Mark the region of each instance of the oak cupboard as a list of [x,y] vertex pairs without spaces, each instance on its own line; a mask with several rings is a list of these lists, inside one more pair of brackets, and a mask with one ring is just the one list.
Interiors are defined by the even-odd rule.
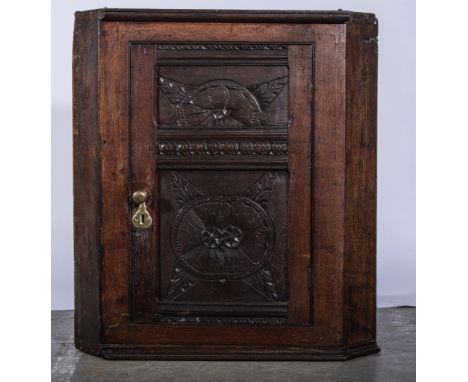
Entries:
[[342,11],[325,12],[297,11],[206,11],[103,9],[76,13],[73,58],[74,215],[75,255],[75,344],[83,351],[111,359],[229,359],[342,360],[379,351],[376,341],[375,293],[377,26],[375,15]]

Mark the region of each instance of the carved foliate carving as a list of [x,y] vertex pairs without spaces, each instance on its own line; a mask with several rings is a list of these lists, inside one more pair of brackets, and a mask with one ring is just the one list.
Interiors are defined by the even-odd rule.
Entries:
[[193,277],[189,274],[180,266],[175,266],[171,275],[170,282],[171,287],[169,289],[166,298],[169,302],[175,300],[182,295],[189,289],[197,284],[199,280],[197,278]]
[[276,177],[271,173],[267,173],[253,184],[242,192],[241,195],[254,201],[259,204],[264,208],[267,208],[271,193],[273,190],[276,181]]
[[184,84],[162,77],[158,77],[158,84],[159,88],[172,104],[177,105],[183,102],[187,94],[187,90]]
[[281,92],[288,82],[287,75],[257,84],[245,86],[235,81],[227,79],[212,80],[193,86],[188,86],[175,80],[159,75],[158,80],[159,89],[176,109],[177,113],[177,124],[185,126],[216,127],[250,127],[260,125],[260,115],[264,109],[268,107]]
[[192,200],[203,195],[191,185],[187,180],[180,176],[175,173],[171,173],[171,181],[174,192],[176,196],[177,203],[179,208],[182,208],[186,204]]
[[255,97],[258,102],[262,108],[265,108],[274,101],[275,98],[279,95],[282,90],[287,84],[287,76],[282,77],[249,86],[247,87]]

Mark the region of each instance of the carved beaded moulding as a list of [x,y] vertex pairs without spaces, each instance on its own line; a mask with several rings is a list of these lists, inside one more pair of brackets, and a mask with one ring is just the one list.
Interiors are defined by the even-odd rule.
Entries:
[[159,50],[287,50],[287,45],[281,44],[162,44],[155,47]]
[[199,141],[186,142],[182,141],[177,142],[171,141],[173,142],[158,142],[158,155],[244,155],[287,155],[288,150],[286,142],[255,142],[249,141],[241,142],[225,141],[221,142]]

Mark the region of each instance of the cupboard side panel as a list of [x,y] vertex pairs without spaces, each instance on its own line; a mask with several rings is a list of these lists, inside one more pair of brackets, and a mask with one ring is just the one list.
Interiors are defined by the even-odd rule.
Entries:
[[377,25],[374,17],[361,23],[352,22],[347,25],[346,75],[346,165],[345,236],[344,297],[344,337],[346,346],[374,339],[376,334],[376,158],[377,130]]
[[100,336],[100,262],[101,254],[100,231],[100,180],[98,102],[98,73],[97,69],[99,49],[98,42],[98,22],[94,13],[90,12],[82,13],[76,12],[73,47],[73,173],[74,177],[73,186],[74,220],[74,257],[75,309],[74,313],[75,331],[75,346],[81,350],[95,354],[99,354]]
[[127,42],[120,23],[101,23],[100,40],[99,82],[100,86],[100,129],[101,151],[102,195],[102,224],[101,237],[103,249],[101,290],[103,337],[107,343],[111,342],[109,336],[111,329],[119,328],[127,322],[130,314],[129,303],[129,284],[130,254],[131,241],[130,236],[131,212],[129,200],[131,193],[129,182],[129,118],[128,63],[129,59]]
[[311,170],[312,102],[313,44],[306,46],[297,46],[293,45],[289,47],[290,90],[288,135],[289,177],[288,202],[288,265],[290,290],[289,291],[289,305],[288,324],[309,324],[311,312],[310,303],[310,284],[311,230]]
[[313,210],[313,322],[317,332],[317,343],[332,345],[341,344],[343,320],[342,316],[343,288],[342,278],[343,270],[344,235],[344,208],[345,186],[344,166],[345,160],[345,42],[345,30],[343,25],[317,26],[315,54],[315,114],[313,144]]

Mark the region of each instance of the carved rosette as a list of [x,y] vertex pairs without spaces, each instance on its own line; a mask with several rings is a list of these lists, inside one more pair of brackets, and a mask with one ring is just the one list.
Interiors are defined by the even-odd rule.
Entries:
[[270,217],[260,205],[247,197],[237,196],[233,197],[206,197],[198,198],[185,205],[179,213],[173,225],[173,240],[174,252],[182,266],[190,273],[202,279],[224,281],[244,278],[258,271],[270,258],[274,244],[274,228]]
[[243,86],[233,81],[227,80],[217,80],[207,82],[195,87],[188,92],[180,104],[177,106],[178,118],[181,123],[187,126],[203,126],[207,127],[218,126],[234,127],[249,126],[255,126],[260,124],[258,117],[261,111],[259,103],[251,92]]

